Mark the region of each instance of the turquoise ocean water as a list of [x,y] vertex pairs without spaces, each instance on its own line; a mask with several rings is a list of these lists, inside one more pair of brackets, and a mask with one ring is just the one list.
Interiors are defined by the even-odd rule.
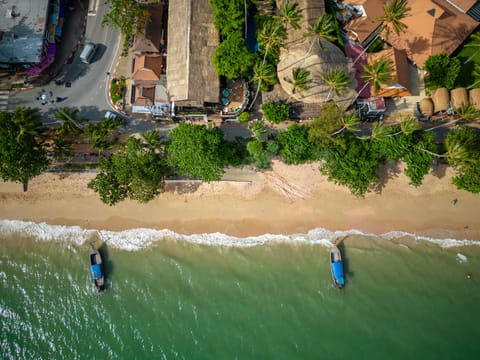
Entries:
[[[332,234],[321,229],[290,236],[267,235],[245,239],[238,239],[219,234],[183,236],[171,232],[140,229],[117,233],[12,221],[0,221],[0,359],[476,359],[480,358],[480,247],[468,241],[418,239],[402,234],[387,234],[382,237],[367,236],[357,232]],[[347,286],[342,292],[333,286],[328,263],[328,244],[340,235],[344,240],[342,249],[346,260]],[[88,259],[89,244],[92,240],[101,249],[106,261],[108,288],[103,294],[97,294],[90,279]]]

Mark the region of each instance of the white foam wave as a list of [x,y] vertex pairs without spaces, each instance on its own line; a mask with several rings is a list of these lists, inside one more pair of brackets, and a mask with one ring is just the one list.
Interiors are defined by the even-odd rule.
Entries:
[[457,260],[461,263],[465,263],[468,262],[468,258],[464,254],[458,253],[455,255],[457,256]]
[[480,241],[464,239],[463,240],[447,238],[443,239],[432,238],[399,231],[393,231],[378,235],[357,230],[332,231],[322,228],[316,228],[305,234],[265,234],[258,236],[242,237],[236,237],[220,233],[210,233],[186,235],[177,233],[167,229],[160,230],[145,228],[139,228],[116,232],[106,230],[84,229],[78,226],[49,225],[45,223],[38,223],[15,220],[0,220],[0,233],[4,235],[16,235],[33,237],[42,241],[58,241],[79,245],[98,239],[113,247],[133,251],[152,246],[155,243],[164,239],[170,239],[197,244],[233,247],[249,247],[281,242],[318,244],[329,247],[335,240],[348,236],[355,235],[377,237],[392,240],[404,237],[410,237],[417,241],[426,241],[434,243],[443,248],[470,246],[480,246]]

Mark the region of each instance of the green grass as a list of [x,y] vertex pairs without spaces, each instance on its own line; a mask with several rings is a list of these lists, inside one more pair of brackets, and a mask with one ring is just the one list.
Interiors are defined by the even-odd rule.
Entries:
[[119,101],[123,99],[123,97],[125,89],[125,79],[121,78],[113,78],[111,82],[110,93],[112,100],[114,104]]
[[[480,64],[480,48],[469,47],[465,47],[466,44],[470,43],[472,37],[468,37],[466,41],[462,45],[452,56],[458,58],[462,65],[461,70],[456,80],[455,85],[457,87],[468,87],[472,85],[476,81],[472,74],[475,64]],[[480,33],[480,27],[473,32],[476,33]],[[468,62],[466,61],[475,54]],[[476,87],[480,87],[479,83]]]

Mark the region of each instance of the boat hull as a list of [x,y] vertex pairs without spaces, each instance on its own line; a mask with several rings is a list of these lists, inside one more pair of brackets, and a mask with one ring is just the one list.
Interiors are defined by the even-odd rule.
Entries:
[[343,270],[343,263],[341,253],[337,246],[333,245],[330,251],[330,263],[332,279],[334,283],[337,288],[342,289],[345,285],[344,275]]
[[90,253],[90,267],[92,279],[96,288],[98,292],[104,291],[104,282],[103,261],[101,255],[92,245],[92,249]]

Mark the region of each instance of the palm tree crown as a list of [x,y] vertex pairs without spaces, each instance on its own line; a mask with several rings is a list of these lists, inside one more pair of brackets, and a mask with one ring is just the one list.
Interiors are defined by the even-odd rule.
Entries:
[[267,63],[263,63],[259,61],[253,66],[253,81],[256,85],[260,87],[260,90],[265,91],[271,86],[277,84],[277,74],[274,65]]
[[292,95],[299,92],[306,91],[310,88],[310,84],[312,81],[310,78],[310,71],[306,69],[297,67],[297,68],[292,69],[292,79],[284,78],[285,81],[292,85]]
[[336,32],[336,24],[335,20],[333,16],[327,13],[326,13],[319,17],[318,17],[305,35],[306,36],[314,37],[314,39],[318,40],[319,45],[321,49],[325,49],[321,41],[323,40],[330,41],[334,41],[336,38],[335,34]]
[[366,81],[366,85],[371,84],[374,89],[376,95],[380,89],[382,84],[384,84],[392,80],[393,78],[392,74],[393,70],[393,62],[389,59],[384,58],[380,58],[380,59],[370,64],[363,65],[364,72],[361,76],[362,79]]
[[286,29],[289,24],[292,28],[297,30],[300,29],[299,21],[302,19],[302,9],[299,8],[299,4],[296,2],[291,2],[287,0],[287,1],[282,4],[279,10],[280,14],[280,18],[284,23]]
[[384,15],[379,17],[374,20],[382,23],[381,26],[381,31],[384,31],[385,35],[385,39],[388,41],[389,36],[392,31],[399,35],[400,33],[405,31],[408,27],[402,20],[409,16],[409,11],[412,9],[407,5],[408,0],[392,0],[383,4]]
[[334,91],[337,96],[340,96],[343,91],[350,83],[350,79],[348,75],[345,70],[337,68],[329,69],[327,73],[321,76],[322,80],[328,85],[330,86],[330,89],[326,99],[327,102],[330,97],[332,91]]
[[270,48],[279,48],[284,46],[284,43],[287,37],[287,33],[285,28],[281,22],[277,18],[271,17],[266,20],[260,30],[258,34],[258,41],[260,46],[265,52],[264,58],[265,58]]

